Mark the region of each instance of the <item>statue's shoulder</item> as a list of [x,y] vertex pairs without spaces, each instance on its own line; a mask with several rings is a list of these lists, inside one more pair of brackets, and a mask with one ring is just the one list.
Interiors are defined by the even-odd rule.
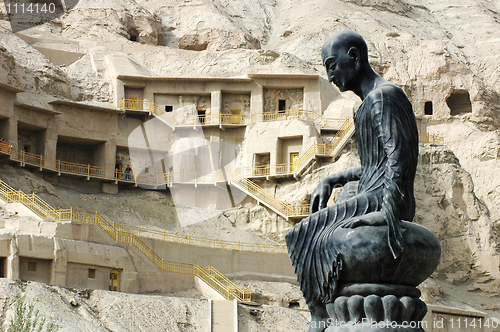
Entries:
[[409,112],[413,113],[411,106],[411,104],[403,90],[398,86],[392,83],[388,82],[376,87],[367,95],[360,107],[364,112],[365,114],[369,114],[373,117],[379,116],[383,113],[388,114],[388,113],[395,114]]
[[391,107],[391,105],[396,104],[406,103],[407,97],[404,91],[398,86],[392,83],[388,82],[376,87],[369,93],[363,101],[363,105],[364,103],[366,108],[374,105],[379,104],[383,107]]
[[377,101],[382,99],[387,96],[396,96],[405,95],[404,91],[398,86],[392,83],[388,82],[375,87],[370,93],[369,93],[365,99],[367,99],[370,101]]

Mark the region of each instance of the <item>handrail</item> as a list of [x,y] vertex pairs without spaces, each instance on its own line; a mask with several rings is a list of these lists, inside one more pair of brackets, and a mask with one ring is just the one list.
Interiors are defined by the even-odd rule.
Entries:
[[158,116],[166,116],[169,120],[169,125],[173,126],[190,125],[216,125],[243,124],[247,125],[259,122],[280,121],[293,119],[310,120],[315,122],[323,128],[336,128],[342,125],[345,119],[326,118],[314,111],[298,109],[282,111],[268,112],[248,114],[215,114],[197,115],[175,116],[168,112],[152,101],[145,100],[125,99],[119,100],[119,108],[123,110],[128,110],[145,111]]
[[[142,173],[137,176],[133,174],[120,170],[88,165],[73,163],[42,157],[42,156],[11,148],[9,145],[5,153],[10,154],[11,159],[19,162],[22,164],[28,164],[55,171],[60,172],[98,178],[139,184],[156,186],[174,183],[212,184],[216,182],[222,182],[227,180],[234,181],[233,175],[237,172],[229,172],[227,177],[220,171],[206,174],[183,172],[170,172],[162,174],[156,174]],[[264,201],[272,201],[270,204],[275,207],[283,206],[285,203],[275,198],[264,191],[263,195],[259,194]],[[245,187],[251,188],[254,192],[260,192],[264,190],[253,182],[244,180]],[[293,211],[304,210],[301,208],[281,208],[279,209],[285,214],[289,211]],[[2,147],[8,145],[4,143],[0,143],[0,151],[3,151]],[[296,216],[290,214],[286,216]]]
[[[296,119],[313,121],[321,126],[321,128],[341,128],[337,131],[337,135],[342,131],[347,129],[345,124],[349,122],[349,119],[325,118],[317,112],[299,109],[289,110],[238,115],[234,114],[211,114],[201,115],[175,116],[171,114],[152,101],[145,100],[125,99],[119,100],[119,108],[125,110],[132,110],[147,111],[151,114],[154,114],[163,118],[168,118],[168,124],[173,128],[179,125],[204,125],[253,124],[257,122],[263,122],[278,121]],[[419,143],[444,144],[444,140],[441,136],[430,134],[419,133]]]
[[230,293],[234,295],[234,296],[238,298],[243,299],[242,301],[246,302],[251,300],[251,292],[240,288],[225,276],[217,270],[211,266],[204,268],[204,272],[207,272],[208,276],[211,280],[216,280],[218,283],[224,285],[225,289],[229,289]]
[[444,145],[444,138],[440,136],[434,134],[422,133],[419,132],[419,142],[422,143],[426,143],[435,144]]
[[[22,163],[34,164],[34,165],[51,169],[50,165],[56,165],[55,171],[111,179],[147,185],[159,185],[175,183],[192,183],[199,184],[206,183],[210,184],[219,181],[226,181],[221,171],[208,174],[190,173],[170,172],[158,175],[156,174],[142,173],[136,177],[129,173],[119,170],[112,170],[101,167],[64,162],[47,158],[42,159],[42,157],[19,150],[11,149],[11,159],[18,160]],[[308,205],[290,205],[280,200],[268,193],[262,188],[245,177],[245,167],[235,172],[230,172],[228,179],[240,185],[241,189],[255,196],[268,206],[278,212],[285,217],[301,217],[306,216],[309,212]],[[318,154],[326,155],[332,152],[334,145],[317,144],[313,144],[297,162],[277,166],[283,171],[279,174],[285,174],[285,170],[289,170],[298,171]],[[335,137],[342,137],[347,131],[343,129],[351,123],[347,118]],[[46,163],[50,167],[45,167]]]
[[27,195],[21,191],[12,190],[12,188],[8,186],[3,186],[4,182],[2,180],[2,186],[1,195],[3,199],[7,202],[18,202],[23,204],[31,210],[38,216],[42,218],[46,218],[50,212],[55,211],[47,203],[34,194],[30,195]]
[[37,196],[35,194],[27,195],[20,191],[16,191],[0,179],[0,199],[5,197],[7,202],[18,202],[23,204],[35,213],[43,215],[45,217],[50,217],[54,220],[59,221],[83,222],[100,226],[106,232],[118,242],[130,244],[137,248],[142,253],[163,272],[170,272],[188,274],[198,276],[227,299],[236,298],[244,302],[251,301],[251,291],[244,290],[240,288],[212,266],[202,268],[195,264],[190,264],[166,261],[160,257],[150,248],[136,235],[129,231],[121,229],[117,230],[114,224],[110,223],[101,215],[97,212],[90,212],[76,209],[56,210],[51,207]]
[[[336,134],[328,144],[314,144],[309,147],[296,162],[274,165],[263,165],[247,167],[243,167],[242,173],[244,177],[248,177],[276,175],[291,174],[300,170],[309,163],[312,158],[316,155],[332,155],[335,148],[341,141],[341,138],[347,134],[354,123],[348,119],[337,120],[343,122]],[[316,114],[318,113],[312,112]]]
[[[165,231],[161,231],[141,226],[134,226],[116,223],[112,223],[112,227],[119,231],[127,232],[137,236],[177,243],[205,247],[229,250],[244,251],[272,253],[288,253],[285,245],[278,245],[260,244],[230,241],[191,236],[178,234]],[[56,210],[48,215],[55,221],[60,221],[71,220],[92,223],[95,213],[73,209],[63,209],[61,210]]]
[[[122,170],[112,169],[96,166],[73,163],[49,158],[15,149],[8,143],[0,142],[0,151],[9,155],[11,159],[24,164],[29,164],[52,170],[57,172],[61,172],[105,179],[152,186],[156,186],[177,183],[211,184],[217,182],[232,181],[240,185],[243,189],[255,195],[267,205],[287,217],[296,217],[308,215],[308,211],[304,206],[298,205],[292,206],[281,201],[266,192],[259,186],[247,179],[234,178],[234,174],[244,178],[254,176],[281,175],[300,172],[316,155],[326,155],[335,156],[339,151],[340,145],[354,130],[354,122],[348,119],[344,119],[343,124],[329,143],[325,144],[314,144],[301,156],[297,162],[278,165],[247,167],[243,168],[236,172],[231,172],[227,177],[220,171],[208,174],[177,172],[170,172],[162,174],[155,174],[141,173],[137,176]],[[435,135],[418,133],[420,142],[436,144],[444,144],[443,138]],[[276,172],[270,174],[271,168]]]
[[159,106],[155,103],[147,100],[123,99],[119,102],[119,109],[125,109],[143,111],[147,111],[150,115],[154,115],[158,117],[162,120],[166,122],[166,124],[175,129],[175,124],[173,116],[164,110]]
[[261,187],[256,184],[252,181],[242,176],[240,172],[237,171],[232,173],[232,182],[238,184],[240,188],[246,191],[254,196],[259,200],[265,201],[267,205],[271,207],[285,215],[286,215],[289,210],[289,204],[286,203],[276,198],[272,195],[268,193]]
[[260,244],[221,240],[185,235],[152,229],[146,227],[136,226],[132,226],[123,224],[113,223],[115,229],[132,233],[138,236],[161,240],[165,241],[211,248],[242,251],[274,253],[288,253],[285,245],[278,245]]

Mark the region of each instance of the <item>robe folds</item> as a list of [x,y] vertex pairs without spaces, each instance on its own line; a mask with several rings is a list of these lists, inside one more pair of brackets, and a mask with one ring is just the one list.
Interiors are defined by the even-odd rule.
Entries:
[[412,221],[415,213],[415,204],[413,184],[418,160],[418,134],[415,117],[411,104],[402,89],[391,83],[387,83],[373,89],[365,98],[355,115],[355,132],[360,159],[363,170],[359,181],[348,182],[343,188],[335,204],[322,209],[305,218],[291,229],[286,236],[287,247],[300,286],[308,305],[311,306],[320,301],[324,303],[332,302],[336,296],[336,289],[341,279],[342,254],[332,239],[335,230],[349,222],[353,218],[377,211],[383,212],[388,228],[388,244],[395,258],[399,256],[404,249],[403,227],[400,220]]

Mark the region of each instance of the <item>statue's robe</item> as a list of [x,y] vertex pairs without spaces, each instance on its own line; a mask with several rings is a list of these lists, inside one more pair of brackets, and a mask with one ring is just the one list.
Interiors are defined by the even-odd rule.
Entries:
[[388,227],[388,240],[394,257],[398,257],[404,249],[403,230],[401,220],[412,221],[415,213],[415,203],[413,185],[418,159],[418,134],[415,117],[411,104],[401,88],[389,83],[377,87],[368,94],[355,114],[355,132],[359,154],[363,168],[359,181],[348,182],[343,188],[335,204],[322,209],[312,214],[293,227],[285,237],[290,257],[296,273],[298,281],[307,303],[310,307],[320,301],[327,303],[334,300],[338,281],[342,255],[332,240],[334,231],[339,227],[346,224],[353,218],[377,211],[383,211]]

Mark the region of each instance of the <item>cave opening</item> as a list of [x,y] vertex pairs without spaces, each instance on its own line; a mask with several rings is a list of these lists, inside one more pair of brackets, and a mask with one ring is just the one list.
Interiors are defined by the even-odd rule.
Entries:
[[450,109],[450,115],[454,116],[455,115],[460,115],[472,112],[472,107],[469,92],[465,90],[459,90],[451,93],[451,95],[446,99],[447,104]]
[[424,110],[424,114],[427,115],[433,115],[433,106],[432,101],[429,101],[425,102]]
[[136,42],[139,41],[139,32],[135,29],[134,28],[129,31],[129,40],[132,41]]

